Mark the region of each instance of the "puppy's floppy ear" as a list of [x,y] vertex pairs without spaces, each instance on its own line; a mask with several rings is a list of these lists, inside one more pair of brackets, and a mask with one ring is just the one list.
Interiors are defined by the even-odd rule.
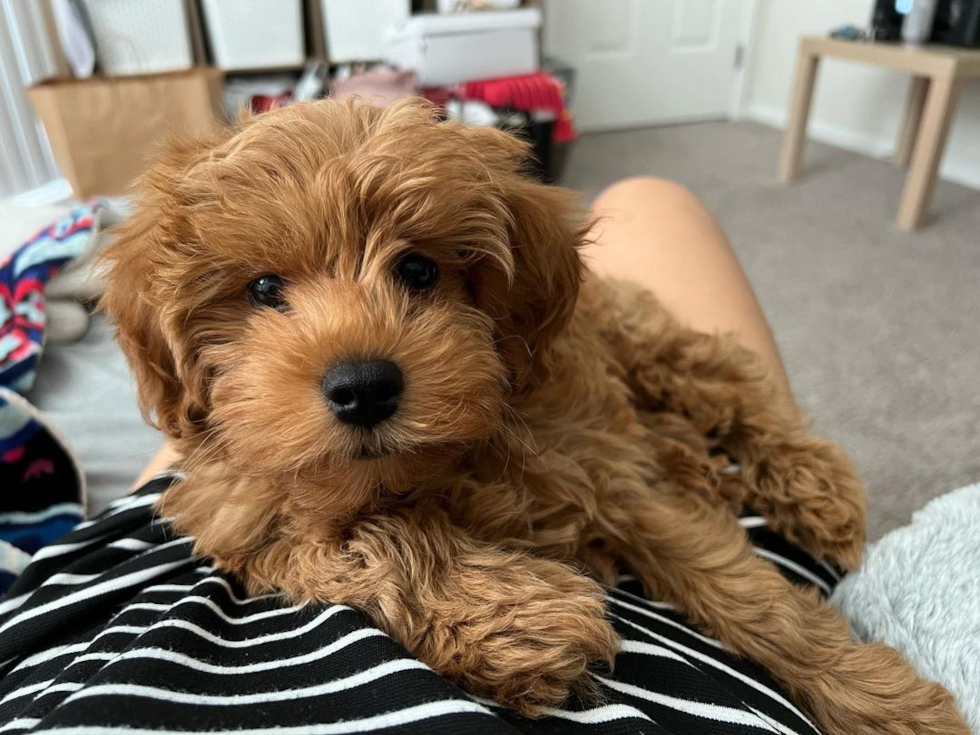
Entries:
[[136,184],[136,208],[132,215],[114,230],[114,238],[100,257],[106,272],[106,288],[100,304],[117,327],[118,341],[136,377],[140,407],[145,419],[173,438],[187,437],[200,430],[206,402],[204,378],[195,368],[191,349],[180,341],[179,295],[167,283],[166,272],[188,236],[180,212],[188,202],[182,200],[181,181],[193,166],[207,157],[212,149],[227,137],[227,133],[217,132],[197,140],[167,140],[147,172]]
[[526,388],[536,361],[557,334],[566,327],[573,313],[585,268],[577,249],[584,243],[589,228],[583,207],[573,192],[533,181],[524,174],[529,145],[509,134],[489,128],[473,128],[470,134],[477,150],[491,171],[492,185],[496,186],[508,217],[509,257],[487,259],[494,261],[474,273],[473,280],[478,306],[495,320],[497,348],[510,368],[512,388],[516,393]]

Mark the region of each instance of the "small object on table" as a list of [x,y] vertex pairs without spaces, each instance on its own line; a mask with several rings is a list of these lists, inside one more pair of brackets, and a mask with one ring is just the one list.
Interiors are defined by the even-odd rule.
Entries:
[[851,24],[838,27],[832,30],[829,35],[833,39],[849,41],[858,41],[865,40],[869,37],[867,31],[857,26]]
[[914,0],[911,5],[903,20],[901,32],[903,41],[908,44],[919,45],[928,41],[932,30],[937,4],[936,0]]

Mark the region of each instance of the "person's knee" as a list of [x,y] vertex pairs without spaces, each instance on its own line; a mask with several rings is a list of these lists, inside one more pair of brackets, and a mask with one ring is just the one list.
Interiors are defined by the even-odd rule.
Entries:
[[636,207],[657,206],[689,206],[704,207],[699,199],[688,189],[679,183],[666,179],[648,176],[634,176],[619,180],[602,191],[594,201],[594,209],[632,209]]

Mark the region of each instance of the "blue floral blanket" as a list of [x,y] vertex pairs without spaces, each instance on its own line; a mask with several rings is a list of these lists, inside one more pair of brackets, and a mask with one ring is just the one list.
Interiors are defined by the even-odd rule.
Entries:
[[60,269],[83,253],[98,230],[103,203],[96,200],[76,208],[64,218],[35,234],[0,265],[0,594],[4,593],[37,550],[65,533],[82,519],[84,510],[84,476],[67,444],[45,418],[24,397],[32,388],[43,349],[46,325],[45,286]]

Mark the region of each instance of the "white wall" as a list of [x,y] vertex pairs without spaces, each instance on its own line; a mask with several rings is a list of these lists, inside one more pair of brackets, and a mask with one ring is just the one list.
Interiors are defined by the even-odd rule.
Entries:
[[[741,112],[747,118],[778,127],[784,126],[793,76],[798,39],[802,35],[827,33],[831,28],[850,22],[864,28],[870,18],[874,0],[757,0],[756,23],[749,53]],[[809,136],[831,144],[880,157],[893,154],[901,123],[909,81],[908,75],[859,64],[831,59],[822,60],[810,119]],[[980,86],[980,82],[966,86],[961,96],[941,173],[946,178],[980,189]]]
[[0,0],[0,199],[41,186],[59,177],[44,131],[27,96],[25,86],[51,74],[55,67],[52,55],[46,48],[47,38],[40,30],[43,26],[40,5],[34,2],[18,2],[14,0]]

